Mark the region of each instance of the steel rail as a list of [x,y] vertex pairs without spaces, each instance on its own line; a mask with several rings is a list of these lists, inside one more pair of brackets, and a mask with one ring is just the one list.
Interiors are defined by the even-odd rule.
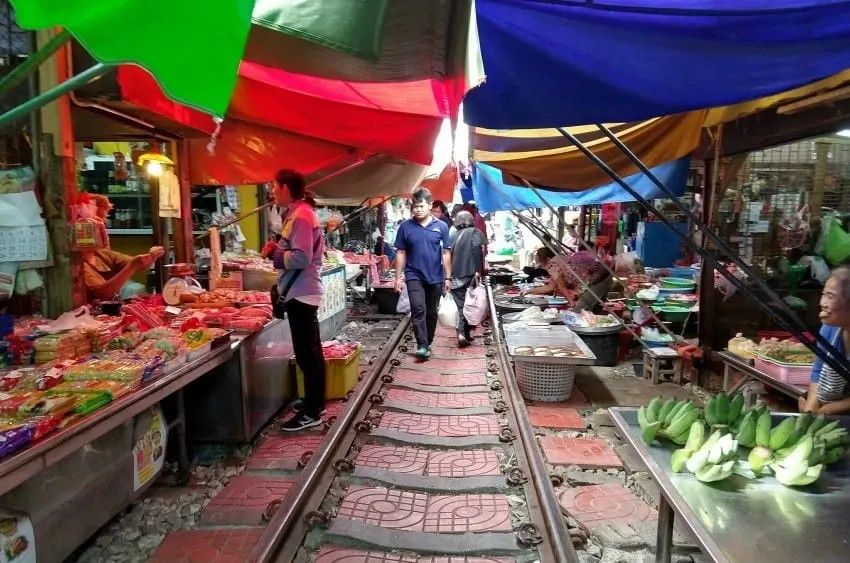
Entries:
[[[284,546],[284,541],[296,538],[291,532],[301,518],[310,498],[321,492],[322,499],[327,492],[318,490],[317,485],[327,474],[334,475],[331,464],[342,443],[349,437],[349,445],[357,435],[351,432],[356,420],[385,367],[397,349],[402,338],[410,325],[410,317],[404,317],[393,333],[370,371],[348,402],[347,407],[333,425],[328,434],[303,470],[299,479],[283,499],[279,510],[272,518],[260,537],[248,560],[252,562],[265,563],[280,561],[279,556]],[[299,547],[303,538],[298,537]]]
[[503,368],[501,377],[518,433],[530,472],[529,478],[537,498],[544,521],[553,557],[556,563],[575,563],[579,561],[578,556],[573,546],[569,531],[559,505],[546,467],[537,448],[537,440],[530,422],[529,415],[514,376],[501,333],[501,326],[496,309],[491,286],[488,279],[486,285],[489,303],[491,335],[498,357]]

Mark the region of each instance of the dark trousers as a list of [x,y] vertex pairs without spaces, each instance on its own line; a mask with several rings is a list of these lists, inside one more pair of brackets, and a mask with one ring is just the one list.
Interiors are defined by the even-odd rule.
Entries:
[[411,311],[411,316],[417,347],[426,347],[432,344],[437,326],[439,301],[442,295],[443,284],[427,284],[417,280],[408,280],[406,283]]
[[456,328],[458,336],[470,340],[472,327],[469,324],[463,314],[463,310],[465,303],[465,299],[468,288],[469,289],[472,280],[470,278],[470,281],[457,288],[453,288],[451,292],[455,303],[458,309],[458,319]]
[[326,379],[325,367],[318,319],[317,315],[318,307],[306,304],[295,299],[290,299],[285,305],[288,320],[290,325],[292,342],[297,363],[304,376],[304,414],[317,419],[324,408]]

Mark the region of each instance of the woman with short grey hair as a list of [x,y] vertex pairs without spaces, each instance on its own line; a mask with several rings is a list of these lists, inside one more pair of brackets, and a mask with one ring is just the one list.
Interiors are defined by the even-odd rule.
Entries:
[[472,341],[471,328],[463,314],[463,309],[465,304],[466,292],[473,283],[479,282],[484,273],[484,249],[485,241],[484,236],[475,226],[474,216],[468,211],[460,211],[454,222],[455,231],[452,237],[452,287],[451,292],[458,309],[457,336],[459,347],[467,347]]
[[[820,319],[823,323],[819,333],[841,354],[850,359],[850,267],[843,266],[834,270],[824,286],[820,302]],[[804,412],[812,412],[830,415],[842,414],[850,410],[850,383],[818,357],[812,369],[811,381],[807,395],[799,398],[799,411]]]

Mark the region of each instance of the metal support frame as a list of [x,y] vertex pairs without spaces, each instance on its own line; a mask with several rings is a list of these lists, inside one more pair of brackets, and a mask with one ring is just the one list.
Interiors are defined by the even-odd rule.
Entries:
[[[779,314],[767,303],[758,299],[746,285],[721,265],[718,259],[694,243],[687,235],[673,228],[669,220],[660,213],[642,196],[637,192],[615,171],[581,141],[561,126],[556,129],[587,157],[642,205],[651,212],[677,236],[735,286],[756,303],[766,313],[777,320],[807,347],[846,380],[850,381],[850,362],[825,339],[816,332],[816,343],[809,341],[798,327],[803,323],[791,312],[791,319]],[[631,150],[603,125],[596,126],[645,173],[685,214],[689,218],[723,251],[728,254],[730,260],[756,281],[784,314],[791,309],[745,264],[711,231],[682,204],[669,188],[665,186]]]
[[7,94],[36,71],[38,67],[72,39],[71,34],[66,30],[62,30],[52,38],[40,49],[30,55],[23,63],[16,67],[6,76],[0,82],[0,97]]
[[14,108],[0,116],[0,127],[20,117],[28,114],[38,109],[73,90],[81,86],[99,78],[111,70],[111,67],[103,64],[96,64],[77,75],[30,100]]

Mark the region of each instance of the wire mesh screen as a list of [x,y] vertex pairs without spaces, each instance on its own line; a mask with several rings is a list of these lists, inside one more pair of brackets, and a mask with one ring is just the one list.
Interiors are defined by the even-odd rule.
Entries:
[[721,182],[715,196],[712,228],[737,251],[742,258],[765,274],[783,257],[793,257],[796,251],[809,248],[816,242],[818,219],[823,213],[833,211],[843,214],[850,214],[850,140],[834,136],[795,142],[750,153],[738,162],[726,160],[720,173],[733,174],[728,183]]
[[[0,78],[5,77],[16,67],[24,62],[33,50],[34,39],[33,34],[18,27],[13,8],[8,0],[0,0]],[[0,164],[3,168],[14,167],[31,163],[31,149],[30,121],[28,115],[20,119],[4,126],[0,130]],[[0,99],[0,113],[4,113],[36,96],[36,83],[34,79],[24,81]]]

